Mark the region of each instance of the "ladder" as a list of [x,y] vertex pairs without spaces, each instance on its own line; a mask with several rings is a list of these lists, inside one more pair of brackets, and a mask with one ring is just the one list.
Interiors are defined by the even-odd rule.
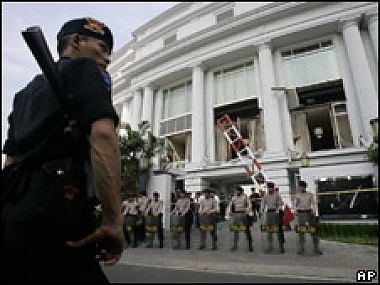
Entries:
[[[244,167],[249,176],[260,193],[262,189],[260,185],[256,180],[255,176],[260,172],[263,176],[265,181],[267,181],[266,177],[260,164],[259,164],[245,140],[243,139],[230,118],[227,114],[225,114],[217,120],[217,124],[222,131],[227,140],[230,144],[244,165]],[[293,220],[294,216],[291,211],[288,205],[286,203],[284,206],[284,213],[283,222],[286,231],[290,231],[289,222]],[[252,169],[250,166],[244,158],[252,159]]]
[[[260,184],[256,180],[255,175],[261,173],[264,177],[266,182],[266,177],[261,166],[256,159],[253,154],[246,141],[242,137],[232,121],[228,115],[225,114],[217,120],[217,123],[227,140],[233,149],[236,153],[240,160],[244,165],[244,167],[249,177],[250,177],[257,189],[261,189]],[[252,166],[248,164],[246,159],[252,161]]]
[[176,149],[170,139],[166,137],[165,139],[165,143],[166,147],[168,144],[171,149],[172,150],[175,161],[179,161],[181,160],[179,155]]

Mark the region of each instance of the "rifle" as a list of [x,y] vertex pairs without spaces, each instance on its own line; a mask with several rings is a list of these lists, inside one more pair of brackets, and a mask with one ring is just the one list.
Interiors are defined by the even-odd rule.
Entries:
[[32,26],[21,32],[24,39],[32,53],[43,73],[50,85],[53,91],[58,97],[65,109],[65,116],[68,120],[68,125],[65,129],[65,132],[73,132],[73,128],[76,123],[74,119],[72,108],[72,96],[67,92],[64,84],[61,78],[58,70],[41,29],[39,26]]

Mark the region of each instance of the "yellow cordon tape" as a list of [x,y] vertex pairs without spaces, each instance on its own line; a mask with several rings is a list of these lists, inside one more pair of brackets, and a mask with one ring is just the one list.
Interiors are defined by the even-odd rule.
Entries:
[[[328,191],[320,193],[313,193],[315,197],[316,196],[335,195],[340,194],[344,194],[368,192],[378,192],[378,188],[366,188],[364,189],[356,189],[344,190],[332,191]],[[282,198],[283,197],[293,197],[297,195],[295,194],[280,194]],[[262,198],[252,198],[249,200],[253,201],[258,200],[262,200]],[[232,200],[230,200],[220,200],[220,202],[228,202]],[[198,204],[200,203],[194,202],[192,203],[194,204]],[[170,204],[174,204],[176,203],[172,203]]]

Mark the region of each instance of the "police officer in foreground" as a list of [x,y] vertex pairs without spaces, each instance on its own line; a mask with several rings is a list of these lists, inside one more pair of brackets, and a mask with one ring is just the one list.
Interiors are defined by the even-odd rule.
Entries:
[[[314,196],[312,193],[306,191],[307,186],[306,182],[301,180],[298,185],[299,191],[296,195],[295,202],[295,213],[298,217],[298,226],[304,226],[308,225],[316,227],[317,218],[316,215],[316,204]],[[319,247],[319,239],[316,231],[310,233],[312,237],[313,245],[313,252],[319,255],[323,254]],[[305,253],[305,233],[301,232],[298,233],[299,237],[299,245],[298,254],[301,255]]]
[[[279,227],[279,214],[283,203],[279,193],[275,191],[275,184],[272,182],[267,182],[267,192],[264,196],[261,202],[260,211],[260,217],[265,211],[266,213],[265,220],[265,224],[272,227],[275,226]],[[269,253],[273,251],[273,232],[269,231],[267,234],[268,247],[265,251],[265,253]],[[279,244],[279,249],[280,253],[284,253],[284,241],[280,231],[277,231],[278,240]]]
[[[248,216],[252,209],[251,203],[249,199],[245,193],[243,193],[243,188],[240,186],[236,186],[235,190],[235,194],[228,205],[227,211],[227,215],[234,219],[236,215],[241,214],[245,228],[244,232],[248,243],[248,248],[251,253],[254,249],[252,243],[252,237],[248,220]],[[233,237],[233,246],[231,247],[231,251],[237,250],[238,246],[239,232],[234,230]]]
[[[77,122],[79,138],[73,137],[70,132],[64,132],[64,105],[53,92],[44,76],[38,75],[24,88],[15,95],[12,112],[9,117],[9,128],[3,151],[6,157],[4,170],[16,165],[22,165],[28,174],[28,179],[16,196],[11,196],[12,202],[6,201],[2,208],[1,250],[2,266],[1,278],[4,283],[42,283],[69,282],[104,283],[108,281],[98,261],[104,261],[106,265],[116,264],[123,252],[123,240],[120,190],[121,164],[116,126],[119,120],[111,101],[111,79],[106,71],[113,46],[113,37],[109,27],[92,18],[81,18],[68,21],[62,27],[57,35],[58,53],[60,58],[58,62],[59,71],[68,92],[73,98],[72,110]],[[93,206],[86,203],[87,191],[91,192],[94,188],[101,205],[102,213],[100,227],[93,226]],[[73,174],[71,183],[76,183],[73,188],[52,189],[52,183],[58,183],[58,175],[64,175]],[[76,207],[83,202],[83,207]]]

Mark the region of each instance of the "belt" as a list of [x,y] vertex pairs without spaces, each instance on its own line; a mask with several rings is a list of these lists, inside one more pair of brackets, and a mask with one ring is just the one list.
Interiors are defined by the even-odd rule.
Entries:
[[233,213],[244,213],[246,211],[233,211]]
[[268,209],[267,211],[268,213],[272,213],[276,211],[276,209]]
[[298,213],[309,213],[312,211],[309,209],[307,210],[297,210]]

